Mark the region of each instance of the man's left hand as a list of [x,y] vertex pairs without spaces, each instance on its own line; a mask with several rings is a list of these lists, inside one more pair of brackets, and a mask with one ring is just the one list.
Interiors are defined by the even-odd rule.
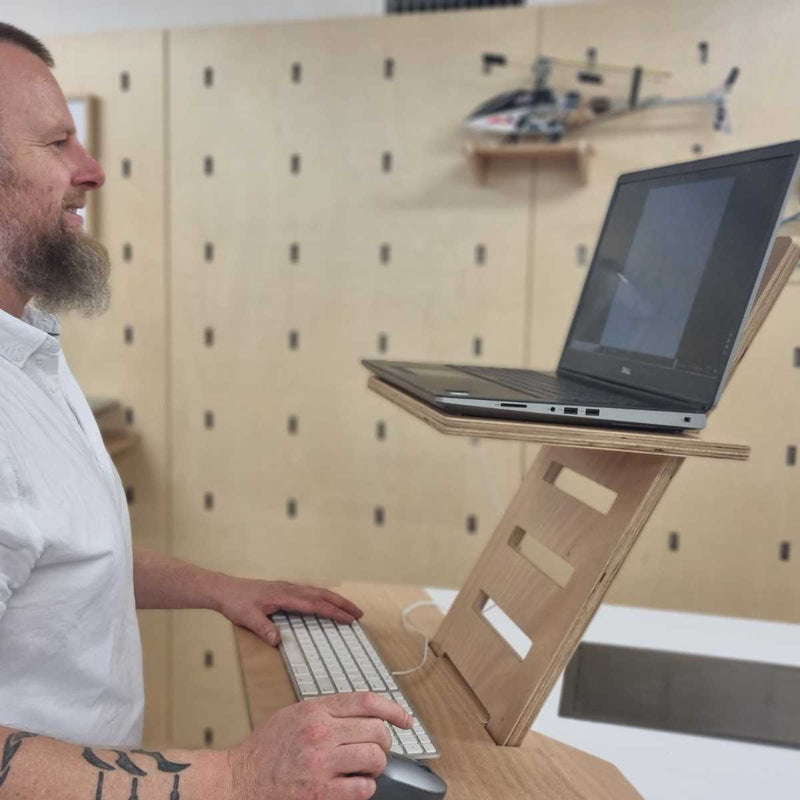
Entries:
[[363,615],[361,609],[340,595],[325,589],[297,585],[281,581],[268,581],[239,578],[227,578],[220,590],[219,611],[233,623],[249,629],[272,646],[278,646],[280,635],[268,615],[280,610],[308,614],[317,614],[348,625]]

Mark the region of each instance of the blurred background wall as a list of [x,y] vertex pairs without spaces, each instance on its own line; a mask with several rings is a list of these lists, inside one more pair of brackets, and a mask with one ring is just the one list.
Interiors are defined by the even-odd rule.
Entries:
[[[339,3],[344,19],[219,25],[253,20],[259,8],[239,3],[240,19],[213,17],[204,3],[130,8],[84,3],[86,29],[35,2],[3,12],[3,18],[43,37],[57,59],[56,74],[67,94],[99,97],[97,153],[109,176],[97,209],[97,231],[114,259],[114,307],[100,321],[67,320],[63,340],[72,365],[86,393],[120,398],[126,423],[142,443],[118,462],[128,492],[136,542],[232,573],[313,581],[347,579],[459,586],[535,453],[516,444],[443,437],[366,391],[362,356],[554,368],[616,177],[621,172],[797,138],[800,112],[793,101],[800,9],[793,0],[767,0],[756,9],[744,0],[667,0],[530,7],[387,17],[380,3]],[[731,384],[707,434],[753,445],[749,464],[688,462],[651,520],[608,597],[612,602],[795,621],[800,619],[797,444],[800,439],[800,284],[791,283]],[[669,84],[643,86],[643,93],[700,94],[720,84],[734,64],[742,70],[731,99],[732,135],[712,131],[710,108],[675,107],[605,123],[584,133],[596,150],[585,185],[563,164],[492,164],[486,186],[477,184],[459,147],[461,120],[488,96],[526,85],[537,54],[581,59],[594,46],[600,61],[670,70]],[[146,742],[222,746],[245,734],[247,723],[229,626],[211,613],[141,614],[146,656],[148,704]],[[507,53],[511,66],[486,74],[480,60],[484,51]],[[291,4],[295,16],[333,16],[317,4]],[[573,73],[554,76],[559,89],[577,88]],[[603,89],[626,97],[628,79]]]

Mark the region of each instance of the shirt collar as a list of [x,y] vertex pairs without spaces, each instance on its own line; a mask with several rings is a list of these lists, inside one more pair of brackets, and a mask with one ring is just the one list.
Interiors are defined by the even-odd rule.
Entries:
[[27,305],[20,319],[0,309],[0,355],[19,367],[23,367],[28,358],[46,342],[52,342],[48,349],[58,350],[59,320],[51,314],[41,311]]

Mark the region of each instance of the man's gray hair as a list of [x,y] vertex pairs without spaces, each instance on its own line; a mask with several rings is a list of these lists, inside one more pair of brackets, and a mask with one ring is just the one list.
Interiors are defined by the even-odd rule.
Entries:
[[43,61],[48,67],[52,69],[55,63],[53,58],[50,52],[41,41],[30,34],[14,26],[7,23],[0,22],[0,42],[10,42],[22,47],[35,55]]

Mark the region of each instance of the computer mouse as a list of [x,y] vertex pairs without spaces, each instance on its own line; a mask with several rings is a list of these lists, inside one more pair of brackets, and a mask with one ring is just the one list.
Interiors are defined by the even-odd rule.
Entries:
[[428,767],[421,763],[405,757],[393,754],[388,754],[386,770],[377,778],[377,790],[372,800],[439,800],[445,797],[447,786],[446,782],[436,774]]

